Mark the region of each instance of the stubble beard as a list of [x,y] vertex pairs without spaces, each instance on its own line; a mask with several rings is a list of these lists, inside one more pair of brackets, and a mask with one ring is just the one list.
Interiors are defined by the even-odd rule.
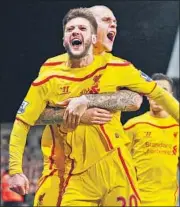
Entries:
[[88,53],[90,47],[92,43],[91,39],[87,39],[89,40],[85,43],[84,50],[79,54],[74,54],[71,49],[70,45],[68,43],[65,47],[65,51],[66,50],[71,60],[72,59],[79,59],[85,57]]

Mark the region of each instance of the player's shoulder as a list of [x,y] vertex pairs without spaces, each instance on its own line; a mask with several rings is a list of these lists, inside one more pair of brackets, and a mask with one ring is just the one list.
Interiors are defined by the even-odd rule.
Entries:
[[179,124],[173,117],[169,115],[167,119],[167,123],[168,122],[175,125],[179,126]]
[[43,64],[40,69],[40,70],[39,74],[41,75],[47,72],[50,72],[58,70],[58,72],[61,68],[59,67],[66,61],[67,61],[68,56],[67,53],[65,53],[54,57],[48,58]]
[[47,59],[42,66],[53,66],[62,64],[63,62],[67,61],[68,56],[67,53],[63,53],[65,54],[58,55]]
[[115,56],[111,53],[105,53],[105,55],[104,55],[107,60],[109,64],[112,64],[112,66],[117,66],[115,65],[120,66],[132,66],[133,64],[129,61],[120,57]]
[[46,70],[48,71],[44,71],[39,74],[32,83],[32,86],[39,86],[50,83],[51,82],[52,84],[52,81],[56,80],[55,78],[60,76],[61,72],[58,70]]
[[149,117],[148,112],[147,112],[143,114],[132,118],[127,121],[124,125],[124,129],[127,130],[136,126],[141,126],[138,124],[143,123],[146,121],[147,121],[148,115]]

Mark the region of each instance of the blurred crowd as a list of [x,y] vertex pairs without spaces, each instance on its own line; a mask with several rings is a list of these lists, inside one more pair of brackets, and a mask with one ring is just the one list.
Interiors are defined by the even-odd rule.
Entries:
[[[33,204],[34,195],[36,190],[37,181],[41,175],[42,169],[42,156],[39,144],[35,144],[31,143],[36,139],[40,144],[41,130],[37,130],[37,128],[32,128],[31,132],[28,138],[28,140],[32,140],[32,142],[28,141],[25,150],[23,161],[23,169],[25,174],[28,178],[30,182],[30,185],[29,194],[24,197],[20,197],[8,189],[8,177],[9,179],[8,170],[8,161],[9,159],[8,146],[11,128],[13,126],[10,124],[6,124],[5,130],[1,124],[1,206],[6,206],[6,203],[8,203],[7,207],[8,206],[32,206]],[[7,128],[8,128],[10,129],[8,131]]]

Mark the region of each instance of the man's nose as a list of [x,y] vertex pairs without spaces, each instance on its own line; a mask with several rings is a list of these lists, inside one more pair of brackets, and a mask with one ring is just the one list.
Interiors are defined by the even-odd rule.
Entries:
[[72,35],[75,36],[79,35],[79,29],[77,28],[76,27],[73,31]]
[[111,21],[110,27],[113,28],[117,28],[117,23],[115,21]]

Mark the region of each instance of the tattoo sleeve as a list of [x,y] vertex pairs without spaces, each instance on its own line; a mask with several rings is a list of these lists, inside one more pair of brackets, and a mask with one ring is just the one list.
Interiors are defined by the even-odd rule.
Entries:
[[[88,98],[89,102],[89,108],[94,108],[92,107],[101,108],[111,111],[119,111],[117,110],[124,111],[134,111],[138,110],[142,102],[142,97],[137,93],[127,90],[122,90],[115,93],[96,94],[92,94],[84,95]],[[44,125],[57,124],[61,124],[63,120],[64,109],[59,107],[52,107],[48,106],[45,110],[40,116],[35,125]]]
[[63,115],[65,110],[59,107],[53,107],[47,106],[43,113],[41,114],[39,118],[36,122],[35,125],[42,125],[57,124],[61,124],[63,120]]
[[114,93],[96,94],[89,94],[85,95],[89,101],[88,109],[89,108],[94,108],[92,107],[102,108],[111,111],[119,111],[117,110],[124,111],[135,111],[139,109],[141,105],[142,101],[142,96],[135,92],[128,90],[122,90]]

